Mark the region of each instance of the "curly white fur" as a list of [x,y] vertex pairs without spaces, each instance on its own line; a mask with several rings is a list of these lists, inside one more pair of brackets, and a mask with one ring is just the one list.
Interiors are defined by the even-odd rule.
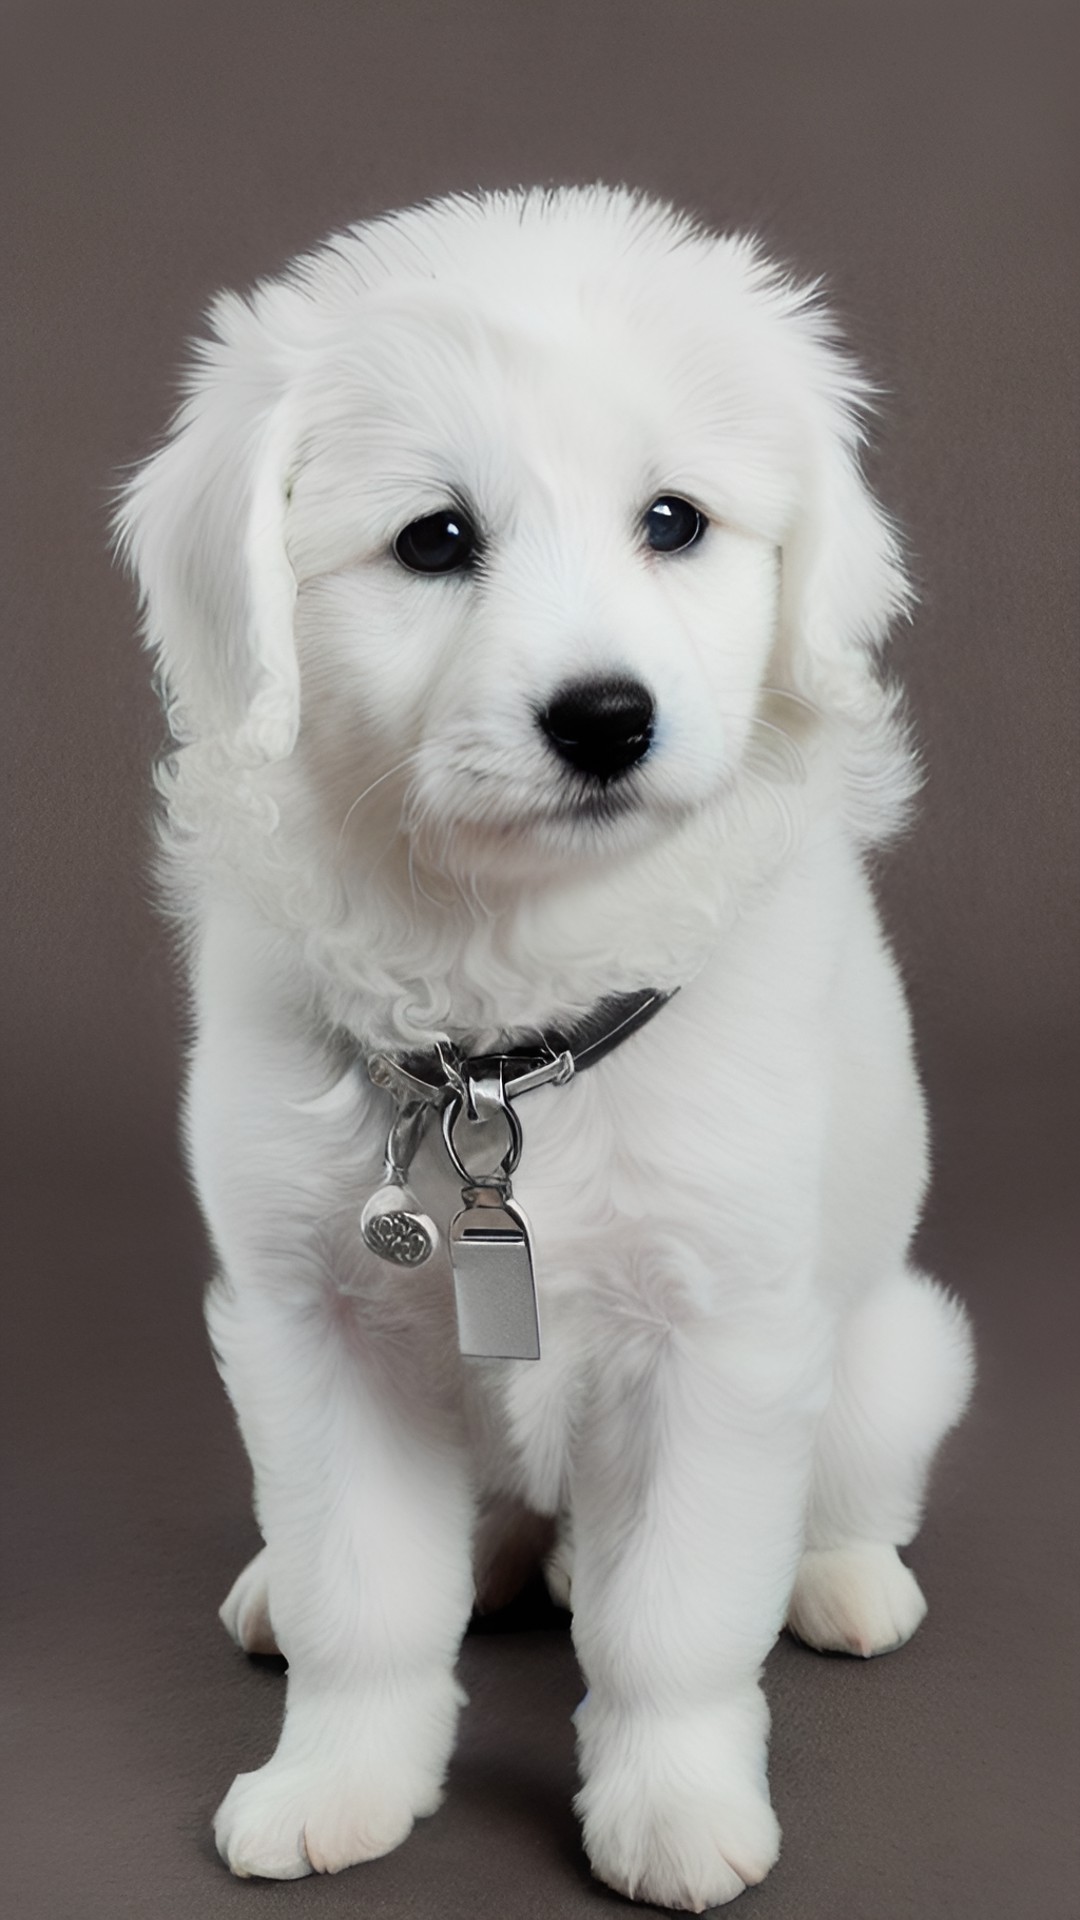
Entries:
[[[759,1669],[786,1615],[811,1643],[870,1654],[912,1632],[924,1603],[894,1550],[914,1535],[930,1458],[970,1390],[970,1342],[962,1309],[906,1264],[926,1170],[925,1126],[902,991],[876,917],[862,854],[896,827],[915,782],[896,697],[875,671],[875,651],[908,599],[897,543],[861,479],[857,454],[866,388],[817,303],[740,239],[717,239],[647,199],[600,189],[455,198],[349,230],[244,299],[219,299],[170,438],[128,486],[120,516],[177,745],[161,769],[166,877],[189,946],[196,1028],[185,1119],[191,1166],[220,1259],[209,1327],[251,1458],[265,1549],[222,1610],[241,1642],[281,1645],[290,1660],[285,1724],[276,1755],[235,1782],[217,1816],[218,1845],[236,1873],[289,1877],[381,1854],[438,1803],[460,1701],[453,1665],[471,1602],[470,1535],[480,1501],[564,1515],[558,1569],[589,1691],[578,1718],[584,1838],[597,1874],[634,1897],[697,1911],[762,1878],[777,1855]],[[613,991],[682,986],[654,1023],[575,1084],[528,1095],[518,1193],[535,1226],[545,1356],[538,1365],[460,1360],[445,1266],[402,1275],[367,1254],[357,1218],[379,1175],[387,1109],[336,1043],[341,1029],[366,1046],[497,1036],[580,1013]],[[657,701],[656,739],[607,820],[580,805],[534,717],[568,676],[591,673],[640,679]],[[407,573],[390,549],[400,527],[457,499],[467,502],[484,540],[481,569],[436,579]],[[692,551],[664,556],[642,546],[641,514],[659,493],[688,495],[710,523]],[[414,1175],[425,1209],[444,1218],[455,1196],[439,1151],[427,1146]]]

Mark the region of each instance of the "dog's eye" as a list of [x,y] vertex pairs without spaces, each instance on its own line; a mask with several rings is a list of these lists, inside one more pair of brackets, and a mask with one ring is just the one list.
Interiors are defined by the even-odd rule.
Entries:
[[476,533],[466,516],[454,509],[443,509],[412,522],[399,533],[393,544],[394,555],[409,570],[425,574],[441,574],[465,568],[473,557],[476,547]]
[[706,517],[689,502],[677,496],[663,496],[654,501],[643,517],[643,526],[648,545],[655,551],[666,553],[678,552],[693,545],[702,537],[707,525]]

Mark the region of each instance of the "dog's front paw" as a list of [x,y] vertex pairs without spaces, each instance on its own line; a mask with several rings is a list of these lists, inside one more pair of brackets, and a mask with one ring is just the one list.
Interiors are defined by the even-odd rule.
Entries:
[[576,1801],[592,1871],[600,1880],[634,1900],[694,1913],[727,1902],[764,1878],[779,1855],[780,1830],[769,1800],[764,1767],[767,1710],[756,1686],[738,1703],[674,1718],[607,1712],[588,1697],[576,1716],[584,1785]]
[[275,1757],[259,1770],[237,1776],[217,1813],[213,1829],[219,1853],[236,1876],[294,1880],[315,1871],[331,1873],[391,1851],[406,1838],[414,1822],[414,1809],[400,1793],[354,1777],[352,1771],[327,1763],[306,1766]]
[[798,1639],[817,1650],[843,1652],[866,1658],[895,1649],[910,1639],[926,1614],[926,1602],[917,1582],[891,1545],[860,1543],[844,1548],[809,1550],[803,1555],[788,1611],[788,1627]]
[[279,1650],[269,1611],[267,1572],[267,1550],[265,1546],[240,1573],[219,1610],[219,1616],[234,1643],[248,1654],[275,1655]]
[[215,1839],[222,1858],[238,1877],[299,1878],[311,1872],[331,1873],[390,1852],[406,1838],[416,1819],[433,1813],[441,1803],[443,1780],[464,1695],[451,1673],[439,1672],[423,1681],[400,1685],[374,1696],[347,1691],[290,1699],[278,1752],[262,1768],[236,1777],[214,1820]]

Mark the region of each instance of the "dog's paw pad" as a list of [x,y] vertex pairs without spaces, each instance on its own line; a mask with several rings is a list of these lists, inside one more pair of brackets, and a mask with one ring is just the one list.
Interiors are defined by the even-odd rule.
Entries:
[[788,1627],[797,1638],[816,1650],[842,1652],[865,1658],[895,1649],[912,1637],[926,1613],[926,1602],[915,1578],[892,1546],[861,1542],[850,1547],[807,1551],[802,1559],[788,1611]]
[[266,1569],[267,1551],[264,1547],[241,1572],[219,1610],[219,1616],[235,1644],[248,1654],[267,1655],[277,1654],[279,1650],[270,1618]]
[[390,1852],[406,1838],[413,1825],[413,1811],[404,1801],[357,1789],[349,1780],[272,1760],[259,1771],[238,1775],[217,1813],[213,1829],[219,1853],[234,1874],[241,1878],[296,1879],[312,1872],[331,1873]]

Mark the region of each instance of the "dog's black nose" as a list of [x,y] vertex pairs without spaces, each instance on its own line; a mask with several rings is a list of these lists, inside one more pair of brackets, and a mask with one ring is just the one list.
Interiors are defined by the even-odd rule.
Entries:
[[560,757],[577,770],[605,783],[619,777],[644,757],[652,742],[655,706],[651,694],[642,683],[626,678],[584,678],[563,688],[539,716],[540,727]]

